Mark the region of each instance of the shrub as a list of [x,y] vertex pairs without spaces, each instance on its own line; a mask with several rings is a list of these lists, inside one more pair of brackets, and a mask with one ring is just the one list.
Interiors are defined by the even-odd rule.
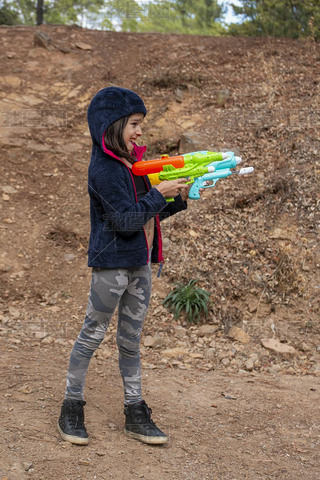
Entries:
[[198,323],[202,314],[207,318],[208,314],[208,308],[210,304],[210,293],[203,289],[195,286],[198,280],[191,280],[185,285],[179,282],[178,282],[173,290],[167,296],[162,303],[174,314],[174,318],[178,319],[183,310],[185,312],[189,323]]

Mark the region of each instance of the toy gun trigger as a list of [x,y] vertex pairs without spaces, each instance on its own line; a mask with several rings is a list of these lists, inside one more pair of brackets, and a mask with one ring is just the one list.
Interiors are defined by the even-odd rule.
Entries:
[[187,185],[195,183],[194,182],[194,177],[190,177],[188,181],[185,183]]
[[217,179],[207,180],[204,181],[201,188],[205,188],[214,187],[216,183],[219,179],[218,177]]

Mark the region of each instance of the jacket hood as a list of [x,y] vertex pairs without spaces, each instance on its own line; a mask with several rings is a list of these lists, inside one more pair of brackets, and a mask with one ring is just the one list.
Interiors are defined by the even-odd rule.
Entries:
[[108,87],[99,91],[92,100],[89,106],[87,114],[88,123],[93,143],[93,144],[98,145],[103,149],[103,137],[106,130],[110,125],[121,118],[137,113],[141,113],[145,116],[147,112],[146,108],[141,98],[134,91],[119,87]]

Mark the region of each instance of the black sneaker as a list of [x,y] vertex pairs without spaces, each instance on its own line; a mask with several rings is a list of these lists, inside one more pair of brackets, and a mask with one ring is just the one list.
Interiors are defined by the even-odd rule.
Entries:
[[124,409],[124,413],[126,416],[125,426],[124,431],[126,435],[148,444],[159,445],[167,443],[168,439],[166,435],[161,431],[151,419],[152,410],[148,406],[145,401],[142,401],[137,403],[126,405]]
[[82,400],[64,400],[62,405],[60,417],[58,421],[58,429],[61,436],[63,440],[79,445],[86,445],[89,443],[89,439],[84,423],[84,415],[83,406],[87,403]]

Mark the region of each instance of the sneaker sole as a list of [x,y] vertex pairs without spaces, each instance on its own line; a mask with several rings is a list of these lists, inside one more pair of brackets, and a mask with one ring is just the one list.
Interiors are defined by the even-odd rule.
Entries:
[[157,437],[147,436],[135,433],[124,429],[124,433],[129,437],[133,438],[147,444],[156,445],[162,445],[167,443],[169,438],[165,437]]
[[57,426],[58,428],[58,430],[63,440],[67,441],[74,444],[81,445],[87,445],[89,442],[89,438],[85,438],[69,435],[64,433],[61,429],[58,422]]

